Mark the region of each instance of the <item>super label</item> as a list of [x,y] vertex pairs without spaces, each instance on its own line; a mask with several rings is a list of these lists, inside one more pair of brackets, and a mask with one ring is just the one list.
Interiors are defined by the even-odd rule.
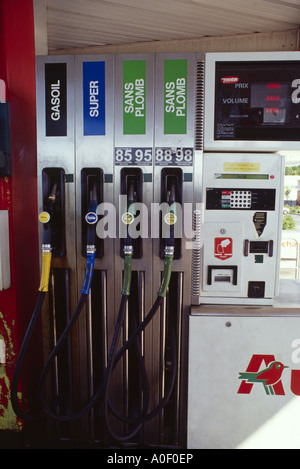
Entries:
[[106,128],[105,115],[105,64],[104,60],[99,62],[83,62],[83,119],[84,135],[105,135]]

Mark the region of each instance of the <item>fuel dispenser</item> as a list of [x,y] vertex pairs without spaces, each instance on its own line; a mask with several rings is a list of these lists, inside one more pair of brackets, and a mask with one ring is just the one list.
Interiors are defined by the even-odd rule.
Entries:
[[[201,154],[201,114],[203,69],[196,75],[197,54],[37,57],[38,189],[40,205],[42,285],[49,286],[49,293],[37,300],[37,310],[42,311],[45,364],[37,391],[42,412],[31,418],[50,417],[47,427],[51,436],[95,439],[103,442],[134,443],[183,445],[186,438],[186,402],[188,323],[190,296],[192,250],[188,244],[193,235],[190,228],[182,230],[185,217],[192,222],[194,194],[198,187],[201,170],[200,154],[195,152],[195,139]],[[16,396],[14,409],[22,418],[30,420],[30,413],[23,414]],[[20,376],[25,345],[15,372],[15,384]],[[194,128],[195,109],[198,113],[198,130]],[[31,329],[24,342],[31,338]]]
[[[154,55],[120,55],[115,57],[115,97],[114,190],[118,236],[115,241],[115,293],[119,299],[121,292],[127,296],[123,320],[121,345],[125,343],[136,328],[145,318],[153,305],[152,274],[152,245],[148,237],[148,226],[150,226],[150,208],[153,196],[153,157],[154,117],[154,73],[155,59]],[[113,417],[106,404],[104,408],[105,418],[111,433],[121,437],[141,429],[140,425],[130,426],[128,418],[133,415],[137,417],[149,411],[141,397],[141,389],[144,393],[151,392],[142,376],[151,376],[151,345],[153,333],[150,326],[142,332],[134,346],[117,363],[114,373],[108,381],[105,391],[110,393],[110,400],[120,416],[125,416],[124,420]],[[123,282],[123,277],[126,265],[126,258],[132,261],[129,289]],[[123,403],[119,398],[119,389],[123,391]],[[145,434],[150,435],[152,430],[145,428]],[[142,359],[145,363],[140,369]]]
[[[108,348],[113,332],[115,315],[110,313],[115,311],[117,300],[114,294],[114,237],[106,234],[100,226],[103,222],[107,208],[114,206],[114,173],[113,156],[114,134],[114,56],[95,55],[97,56],[75,56],[75,75],[76,103],[75,128],[76,190],[76,215],[77,249],[75,256],[77,260],[77,287],[79,292],[83,285],[86,269],[86,228],[92,225],[96,230],[96,250],[93,277],[85,308],[86,313],[79,316],[79,341],[74,347],[78,356],[78,362],[82,379],[78,376],[77,381],[80,391],[79,410],[89,406],[91,410],[81,420],[82,433],[92,439],[99,431],[99,399],[104,371],[107,365]],[[87,215],[86,208],[89,203],[90,193],[95,183],[97,194],[96,214]]]
[[[201,152],[196,151],[195,142],[201,140],[197,126],[201,120],[201,104],[200,100],[202,81],[201,66],[202,58],[199,54],[199,69],[196,54],[157,54],[156,59],[155,131],[154,178],[154,202],[162,207],[166,201],[173,184],[175,184],[177,197],[176,212],[170,220],[162,210],[160,225],[161,235],[153,239],[154,256],[153,261],[153,287],[157,290],[163,268],[164,236],[164,229],[168,234],[168,228],[173,225],[174,231],[174,259],[168,295],[161,311],[160,324],[161,340],[165,340],[166,334],[176,323],[177,357],[177,364],[178,368],[171,402],[169,406],[173,406],[173,420],[172,424],[176,432],[176,441],[183,441],[185,432],[184,428],[186,419],[185,410],[187,377],[185,364],[187,360],[188,320],[190,305],[191,271],[192,251],[189,244],[192,240],[192,233],[188,231],[192,224],[194,202],[201,172]],[[169,373],[167,353],[161,362],[162,386]],[[195,120],[195,113],[199,119]],[[164,392],[163,387],[160,392]]]
[[[75,112],[74,95],[75,91],[74,72],[74,58],[69,56],[62,56],[57,58],[37,58],[36,65],[37,87],[37,141],[38,155],[37,160],[39,216],[41,252],[43,236],[47,222],[47,201],[53,187],[56,187],[56,200],[52,222],[51,263],[49,274],[48,291],[41,311],[42,315],[45,360],[49,357],[51,350],[56,346],[60,336],[68,323],[77,303],[76,258],[73,254],[76,250],[75,219]],[[62,413],[71,413],[73,404],[78,398],[78,389],[73,396],[73,385],[77,371],[72,360],[72,341],[69,337],[67,346],[54,364],[52,377],[54,385],[47,388],[47,398],[55,403],[53,411],[58,415]],[[62,436],[65,429],[55,426],[52,431]]]
[[[286,150],[299,150],[299,96],[300,52],[269,53],[229,53],[207,54],[205,60],[204,150],[203,161],[203,208],[204,222],[198,234],[199,241],[195,255],[195,266],[201,265],[197,286],[199,294],[192,296],[189,342],[188,447],[209,449],[258,448],[289,448],[296,447],[292,432],[296,402],[292,398],[298,394],[298,371],[294,355],[289,354],[290,347],[295,345],[299,318],[298,306],[292,303],[282,306],[278,297],[284,175],[284,154]],[[268,376],[274,369],[278,374],[269,381]]]
[[197,426],[190,408],[198,385],[193,382],[195,359],[194,338],[200,319],[199,308],[238,307],[270,307],[278,291],[284,157],[276,151],[297,148],[299,103],[298,54],[251,54],[247,56],[207,54],[205,68],[202,54],[157,54],[38,57],[37,62],[38,129],[38,161],[41,238],[47,234],[47,206],[55,193],[51,230],[51,269],[48,261],[49,283],[48,301],[43,304],[45,366],[41,377],[39,391],[43,415],[49,416],[50,435],[86,438],[103,442],[186,445],[197,440]]

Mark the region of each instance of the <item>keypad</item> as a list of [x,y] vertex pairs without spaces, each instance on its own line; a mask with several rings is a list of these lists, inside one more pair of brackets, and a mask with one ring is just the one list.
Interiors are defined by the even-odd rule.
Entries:
[[246,191],[232,190],[230,194],[230,207],[232,208],[239,209],[237,208],[244,209],[251,208],[252,198],[252,196],[251,191]]

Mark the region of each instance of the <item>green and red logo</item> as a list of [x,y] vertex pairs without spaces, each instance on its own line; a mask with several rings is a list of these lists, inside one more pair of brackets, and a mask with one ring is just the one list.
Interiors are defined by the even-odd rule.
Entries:
[[[239,372],[239,379],[242,381],[238,390],[238,394],[250,394],[254,385],[257,384],[264,388],[266,395],[285,395],[285,393],[282,381],[282,376],[285,369],[290,368],[280,361],[276,360],[274,355],[268,355],[254,354],[251,359],[245,372]],[[300,370],[291,370],[290,388],[294,395],[300,396]]]

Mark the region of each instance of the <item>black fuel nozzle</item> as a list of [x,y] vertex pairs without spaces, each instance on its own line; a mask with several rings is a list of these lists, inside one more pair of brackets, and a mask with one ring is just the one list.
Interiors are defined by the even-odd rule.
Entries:
[[85,219],[88,225],[87,232],[87,242],[86,240],[87,252],[92,250],[96,250],[96,224],[98,220],[97,210],[98,202],[97,190],[97,186],[96,182],[94,182],[90,191],[90,198],[89,202],[88,211],[85,217]]
[[52,242],[52,223],[55,211],[55,207],[57,200],[57,189],[58,185],[56,181],[53,185],[51,190],[47,198],[44,211],[40,214],[39,219],[43,224],[44,229],[43,230],[43,246],[51,246]]
[[182,201],[183,179],[183,171],[179,168],[163,168],[161,174],[161,202],[164,208],[160,223],[160,240],[159,255],[161,259],[164,259],[166,247],[174,251],[174,259],[181,259],[182,243],[181,209]]
[[127,235],[125,243],[124,250],[129,247],[133,248],[133,240],[129,232],[129,226],[132,222],[134,220],[135,214],[134,204],[136,201],[136,196],[135,183],[133,179],[129,179],[128,182],[127,204],[127,222],[128,220],[127,229]]
[[122,223],[120,241],[120,255],[123,259],[125,254],[124,251],[126,246],[132,253],[133,259],[141,259],[143,255],[143,247],[142,238],[138,232],[139,224],[136,219],[141,214],[139,205],[143,200],[143,171],[139,168],[134,168],[129,166],[122,169],[120,173],[120,196],[127,196],[121,199],[126,201],[123,205],[122,201],[122,213],[120,214]]
[[167,218],[169,226],[169,235],[165,240],[165,250],[168,248],[174,251],[175,243],[175,224],[177,219],[176,214],[176,180],[172,178],[169,189],[168,188],[167,198],[167,202],[169,205],[169,212]]

